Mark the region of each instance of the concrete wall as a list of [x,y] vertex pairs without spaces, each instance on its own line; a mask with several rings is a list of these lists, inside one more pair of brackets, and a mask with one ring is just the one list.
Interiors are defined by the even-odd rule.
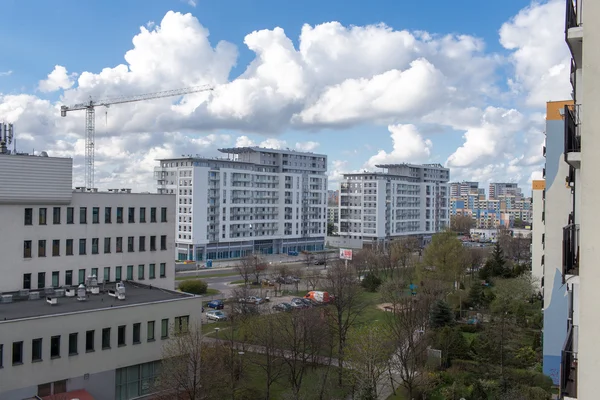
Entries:
[[363,245],[363,239],[357,239],[347,238],[339,236],[326,236],[325,243],[326,247],[346,248],[353,249],[362,249]]
[[537,286],[540,291],[543,291],[543,287],[542,283],[544,274],[544,267],[542,261],[544,253],[542,242],[542,237],[545,233],[545,223],[542,217],[544,213],[544,200],[545,180],[533,180],[532,185],[533,211],[532,240],[531,253],[532,277],[536,280]]

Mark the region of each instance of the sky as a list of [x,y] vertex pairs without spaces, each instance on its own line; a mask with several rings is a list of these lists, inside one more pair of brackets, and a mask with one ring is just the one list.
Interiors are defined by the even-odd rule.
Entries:
[[137,191],[155,191],[153,171],[158,159],[191,154],[209,157],[219,156],[218,148],[237,146],[256,146],[304,150],[328,155],[329,188],[336,189],[344,172],[378,170],[377,165],[389,163],[439,163],[451,169],[451,181],[500,181],[519,182],[528,194],[531,180],[541,178],[545,102],[570,98],[569,68],[570,58],[564,39],[564,0],[535,1],[493,0],[464,3],[430,0],[425,8],[416,2],[392,0],[364,1],[186,0],[74,1],[3,0],[0,5],[0,111],[0,121],[14,124],[18,150],[74,158],[74,187],[84,183],[85,123],[83,110],[60,117],[60,105],[210,84],[213,90],[188,95],[96,108],[96,187],[130,187]]

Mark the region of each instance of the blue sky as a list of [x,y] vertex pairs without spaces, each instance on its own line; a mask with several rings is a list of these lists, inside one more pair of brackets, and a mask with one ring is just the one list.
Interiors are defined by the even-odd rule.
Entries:
[[[12,71],[11,75],[0,76],[0,93],[7,95],[30,94],[52,102],[59,101],[67,88],[42,92],[38,88],[38,82],[46,78],[56,65],[64,66],[70,73],[90,72],[97,74],[104,68],[112,68],[125,62],[124,54],[133,47],[132,40],[140,31],[140,27],[151,21],[158,25],[169,10],[191,14],[210,32],[209,41],[214,48],[220,40],[237,45],[238,56],[227,77],[233,82],[244,71],[257,55],[244,44],[244,37],[254,31],[281,27],[298,50],[302,26],[307,23],[313,26],[336,20],[346,27],[384,23],[395,31],[407,30],[416,35],[419,30],[439,37],[450,34],[475,36],[483,41],[485,49],[476,53],[490,58],[499,57],[491,74],[485,76],[483,84],[494,84],[494,92],[479,93],[473,104],[460,104],[463,109],[474,106],[483,110],[487,106],[524,108],[520,111],[525,117],[543,108],[543,104],[533,107],[524,105],[530,87],[524,86],[516,96],[506,83],[508,79],[525,80],[515,76],[515,60],[510,59],[512,51],[500,44],[499,28],[531,4],[527,1],[501,0],[458,2],[431,0],[424,7],[417,2],[385,0],[369,2],[331,0],[326,2],[313,0],[298,2],[267,0],[208,1],[198,0],[195,6],[184,0],[106,1],[81,1],[67,0],[56,2],[29,0],[3,0],[0,5],[3,22],[0,26],[0,73]],[[360,169],[378,150],[393,151],[387,122],[366,116],[353,123],[333,124],[324,129],[319,125],[298,128],[282,125],[279,133],[257,134],[257,129],[237,130],[228,125],[210,130],[201,127],[189,129],[186,134],[192,138],[200,138],[208,134],[246,136],[255,144],[269,137],[285,140],[288,144],[305,141],[314,141],[320,144],[314,151],[328,153],[330,162],[336,161],[346,169]],[[433,147],[424,161],[445,163],[449,156],[464,142],[463,135],[468,128],[455,121],[430,124],[419,115],[413,120],[409,117],[392,117],[394,123],[416,124],[424,140],[432,139]],[[497,167],[494,174],[480,172],[485,168],[480,165],[469,171],[463,168],[455,175],[466,178],[499,179]],[[0,119],[10,119],[10,112],[0,104]],[[59,136],[66,138],[65,127],[57,126]],[[523,181],[529,180],[531,172],[527,171],[519,178]],[[449,81],[463,82],[448,76],[448,71],[443,71]],[[534,3],[532,7],[543,7],[547,2]],[[516,50],[528,44],[516,43]],[[78,95],[85,96],[86,90],[80,89]],[[445,67],[431,61],[439,70]],[[32,138],[42,133],[31,131]],[[495,164],[507,166],[507,160]],[[369,79],[374,76],[369,74],[360,77]],[[464,59],[465,66],[472,61]],[[467,90],[459,86],[456,91]]]

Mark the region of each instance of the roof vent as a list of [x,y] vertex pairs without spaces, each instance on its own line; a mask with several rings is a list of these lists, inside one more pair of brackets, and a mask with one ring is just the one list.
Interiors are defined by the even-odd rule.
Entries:
[[0,299],[0,303],[12,303],[13,299],[13,296],[10,294],[4,294],[6,295],[1,295]]
[[48,153],[46,151],[42,151],[40,154],[40,157],[48,157]]
[[38,292],[29,292],[29,300],[39,300],[40,298],[40,293]]
[[86,289],[85,285],[81,284],[78,286],[77,293],[77,300],[80,301],[86,301],[87,299]]

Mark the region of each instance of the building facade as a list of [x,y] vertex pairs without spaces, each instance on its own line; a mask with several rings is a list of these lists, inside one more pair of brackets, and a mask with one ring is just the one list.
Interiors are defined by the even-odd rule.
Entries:
[[464,196],[471,194],[479,194],[479,182],[472,182],[464,181],[462,182],[454,182],[450,183],[450,196],[454,198]]
[[194,157],[160,160],[160,166],[155,169],[159,193],[175,194],[177,206],[176,245],[176,257],[180,260],[197,260],[237,258],[255,252],[266,254],[275,254],[306,250],[310,251],[323,249],[327,228],[327,156],[319,154],[252,147],[220,149],[229,158],[215,159]]
[[438,164],[415,165],[411,164],[378,165],[388,171],[381,173],[369,172],[345,174],[340,185],[340,223],[339,236],[360,239],[369,242],[383,241],[390,238],[409,235],[430,235],[449,227],[450,208],[449,197],[450,191],[449,182],[449,170]]
[[490,183],[488,191],[488,199],[493,200],[497,199],[501,196],[513,196],[520,200],[523,196],[521,190],[517,183]]
[[532,180],[532,228],[531,232],[532,236],[531,251],[531,272],[538,289],[543,295],[544,269],[544,251],[542,241],[545,240],[545,214],[544,210],[545,190],[545,180]]

